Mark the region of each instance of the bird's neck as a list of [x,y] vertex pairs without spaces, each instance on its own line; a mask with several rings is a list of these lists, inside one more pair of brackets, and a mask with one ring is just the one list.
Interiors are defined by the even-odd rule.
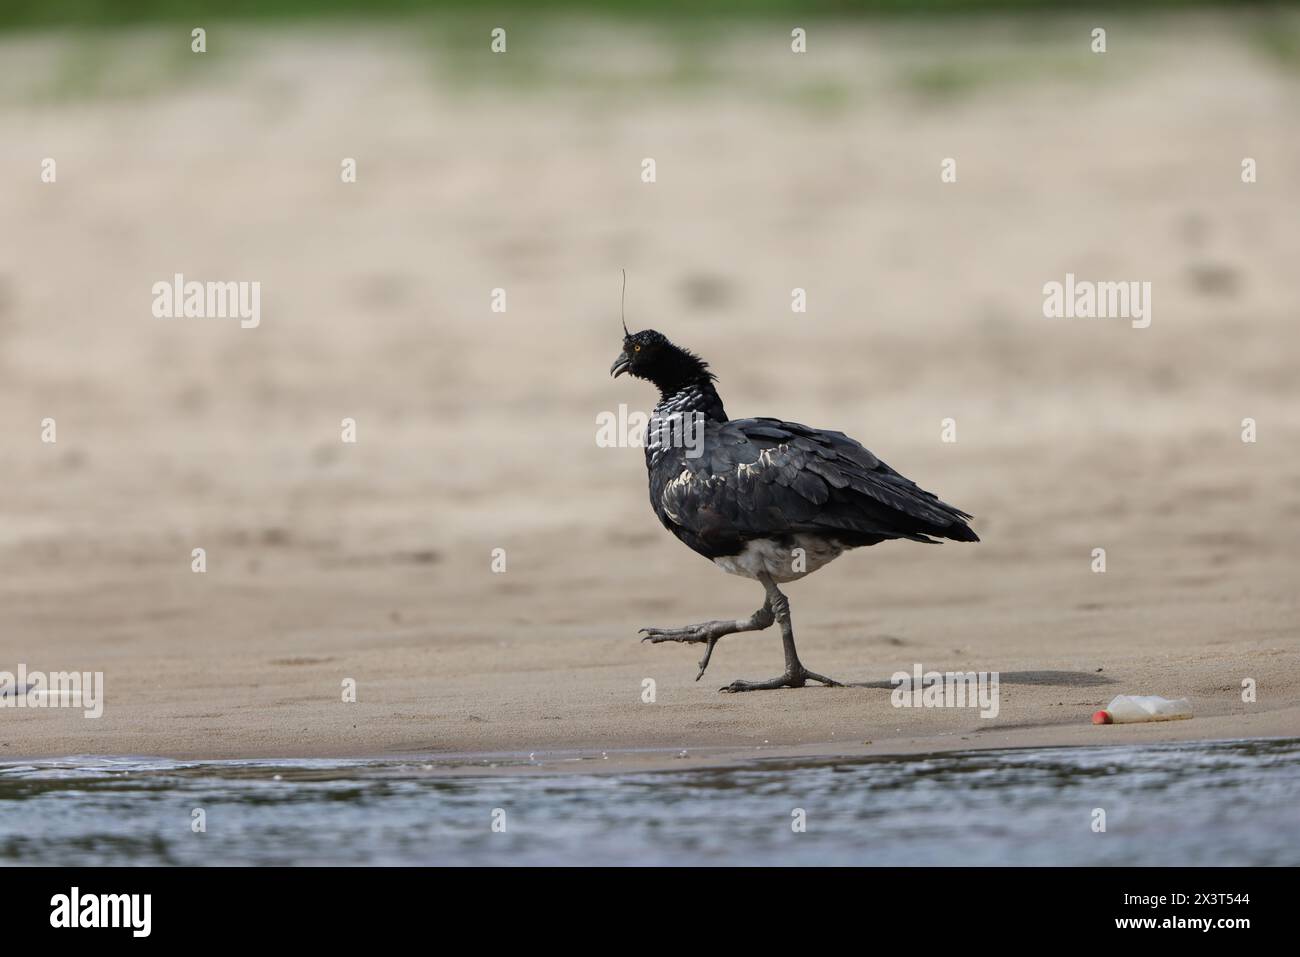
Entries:
[[660,385],[660,400],[654,410],[654,417],[663,418],[672,415],[692,416],[697,413],[701,414],[705,419],[725,423],[728,419],[722,401],[711,379],[705,377],[670,386]]

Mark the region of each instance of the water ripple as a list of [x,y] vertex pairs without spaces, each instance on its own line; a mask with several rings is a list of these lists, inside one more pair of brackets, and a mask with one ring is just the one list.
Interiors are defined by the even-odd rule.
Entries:
[[[448,776],[448,763],[437,759],[393,761],[287,760],[182,762],[137,758],[82,757],[0,764],[0,864],[478,864],[1087,864],[1294,865],[1300,862],[1300,738],[1151,746],[984,751],[870,760],[772,760],[740,767],[635,773]],[[806,812],[807,831],[797,834],[790,827],[796,807]],[[1095,808],[1106,810],[1106,833],[1091,830]],[[196,807],[206,815],[206,832],[191,830]],[[493,831],[495,808],[505,811],[505,832]]]

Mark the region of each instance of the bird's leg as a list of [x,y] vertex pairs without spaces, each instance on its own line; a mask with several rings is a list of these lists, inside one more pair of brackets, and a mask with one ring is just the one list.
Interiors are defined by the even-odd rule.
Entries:
[[781,628],[786,672],[780,677],[764,681],[752,681],[737,680],[719,690],[730,693],[781,688],[803,688],[809,679],[828,686],[841,686],[840,683],[822,675],[808,671],[798,659],[794,641],[789,601],[769,576],[764,575],[760,577],[767,592],[767,602]]
[[739,632],[763,630],[771,626],[775,619],[770,603],[766,604],[747,619],[710,621],[678,628],[643,628],[639,631],[645,635],[641,640],[656,643],[668,641],[694,643],[706,643],[707,647],[700,662],[696,680],[700,680],[708,665],[715,645],[722,636]]

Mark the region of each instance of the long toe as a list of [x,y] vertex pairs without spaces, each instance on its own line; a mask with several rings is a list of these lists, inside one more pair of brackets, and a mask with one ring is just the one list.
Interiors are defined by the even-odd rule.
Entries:
[[842,683],[816,673],[805,671],[803,676],[807,679],[815,681],[829,687],[845,687]]
[[819,682],[824,685],[832,687],[844,687],[841,683],[821,675],[803,670],[798,672],[786,674],[766,681],[755,681],[737,680],[726,686],[719,689],[722,693],[736,693],[761,690],[770,690],[782,688],[800,688],[805,687],[808,680]]
[[679,628],[663,628],[649,627],[638,630],[643,636],[641,640],[656,643],[668,641],[695,643],[707,641],[707,637],[698,624]]
[[719,690],[724,693],[737,693],[750,691],[769,690],[780,688],[795,688],[804,686],[804,678],[800,675],[790,675],[789,674],[765,681],[755,681],[737,680]]

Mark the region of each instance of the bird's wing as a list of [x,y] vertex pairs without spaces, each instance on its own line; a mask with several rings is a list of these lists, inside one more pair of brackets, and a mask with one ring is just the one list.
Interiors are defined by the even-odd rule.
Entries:
[[945,503],[889,467],[859,443],[843,434],[770,418],[754,418],[709,425],[704,437],[702,456],[683,459],[680,473],[664,482],[660,496],[666,525],[671,520],[703,540],[724,548],[732,538],[739,540],[800,532],[834,533],[863,544],[896,537],[930,542],[929,536],[976,540],[963,520],[971,516]]

